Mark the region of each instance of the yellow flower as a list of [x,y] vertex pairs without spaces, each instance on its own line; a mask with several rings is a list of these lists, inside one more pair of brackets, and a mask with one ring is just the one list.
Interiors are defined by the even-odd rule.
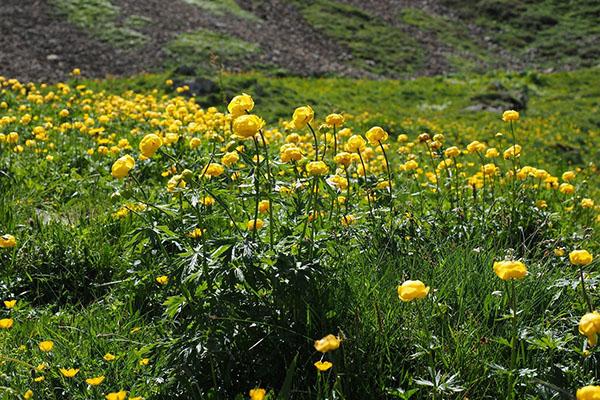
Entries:
[[380,127],[379,126],[375,126],[368,130],[365,135],[372,146],[376,146],[377,145],[381,142],[385,142],[388,138],[388,136],[387,132]]
[[269,200],[261,200],[258,205],[258,209],[260,213],[266,213],[268,210],[269,212],[270,204]]
[[45,377],[44,376],[41,376],[34,378],[34,382],[38,383],[44,381],[45,379]]
[[7,309],[11,309],[14,308],[17,302],[17,300],[15,299],[11,300],[6,300],[5,299],[4,304]]
[[39,343],[39,349],[43,352],[49,352],[53,350],[54,345],[53,341],[47,340],[49,341],[43,341]]
[[159,136],[155,134],[147,134],[141,141],[139,145],[140,152],[146,157],[149,158],[153,156],[158,149],[162,146],[163,142]]
[[259,218],[255,220],[251,220],[247,222],[247,230],[252,231],[256,229],[257,230],[258,230],[262,229],[264,225],[264,221],[261,219]]
[[190,148],[194,149],[200,146],[201,142],[200,138],[194,137],[189,140],[189,144]]
[[104,360],[108,362],[114,361],[116,358],[116,356],[110,353],[106,353],[103,357]]
[[78,76],[82,73],[81,72],[79,68],[74,68],[71,72],[72,75],[74,76]]
[[573,171],[567,171],[563,173],[561,177],[563,181],[568,182],[574,180],[576,177],[576,173]]
[[343,116],[344,115],[333,113],[331,114],[330,114],[326,117],[325,121],[328,126],[332,127],[334,126],[339,127],[343,124],[345,120]]
[[228,110],[234,119],[236,118],[249,112],[254,108],[254,102],[251,96],[247,94],[243,93],[240,95],[238,95],[233,98],[228,105]]
[[0,236],[0,248],[11,248],[16,246],[16,238],[12,235],[8,234],[4,234],[6,235]]
[[505,122],[511,121],[515,121],[519,120],[519,114],[517,111],[513,110],[507,110],[506,112],[505,110],[502,116],[502,120]]
[[13,325],[14,322],[13,319],[9,318],[4,318],[6,319],[0,319],[0,329],[10,329]]
[[469,151],[471,153],[479,153],[484,151],[486,147],[485,144],[482,143],[478,141],[474,141],[467,145],[467,151]]
[[206,196],[202,198],[201,202],[205,207],[209,207],[215,204],[215,199],[212,197],[210,196]]
[[495,148],[488,148],[485,154],[486,159],[487,158],[495,158],[499,156],[499,153],[497,149]]
[[570,251],[569,258],[571,264],[579,266],[585,266],[590,264],[593,260],[593,256],[586,250],[575,250],[571,252]]
[[558,257],[560,257],[564,256],[565,252],[564,248],[555,248],[554,250],[554,254]]
[[235,164],[239,161],[239,156],[237,152],[233,151],[234,152],[228,152],[222,156],[221,161],[224,165],[229,167]]
[[345,146],[345,150],[352,153],[356,153],[364,151],[366,147],[366,141],[359,135],[352,135],[348,140]]
[[221,176],[224,172],[224,168],[221,164],[217,163],[209,163],[205,168],[203,172],[205,177],[211,178]]
[[262,388],[254,388],[256,389],[251,389],[249,392],[250,399],[253,400],[262,400],[265,398],[266,394],[266,390]]
[[319,371],[323,372],[328,370],[334,365],[330,362],[328,361],[322,362],[322,361],[318,361],[314,363],[314,365]]
[[97,377],[85,379],[85,381],[88,385],[92,386],[96,386],[101,384],[105,379],[105,376],[99,376]]
[[195,239],[201,238],[203,234],[204,233],[202,229],[198,228],[195,228],[195,229],[188,233],[188,237]]
[[528,273],[527,268],[523,262],[517,261],[506,260],[504,261],[494,262],[493,269],[496,274],[500,279],[504,280],[517,279],[521,279],[525,277]]
[[326,174],[329,170],[328,166],[322,161],[311,161],[305,167],[308,174],[312,176],[317,176]]
[[579,400],[600,400],[600,386],[587,386],[577,390],[576,395],[576,399]]
[[349,214],[344,216],[341,219],[341,223],[343,226],[347,226],[351,225],[355,223],[356,219],[353,215]]
[[559,187],[559,191],[564,194],[572,194],[575,192],[575,188],[572,184],[566,183],[562,183]]
[[106,400],[125,400],[127,395],[127,392],[125,391],[118,391],[120,392],[116,392],[108,393],[105,397]]
[[318,351],[322,353],[326,353],[338,349],[340,345],[341,341],[339,338],[332,334],[328,334],[328,335],[314,342],[314,348]]
[[497,169],[496,165],[492,163],[489,163],[482,166],[482,172],[487,176],[493,176],[496,174],[497,170]]
[[291,161],[297,161],[301,160],[303,156],[301,149],[292,143],[287,143],[280,147],[280,158],[283,163],[287,163]]
[[519,158],[521,154],[522,149],[520,145],[516,144],[510,147],[504,152],[503,157],[505,159]]
[[397,287],[397,291],[399,299],[405,302],[411,301],[415,299],[421,299],[426,297],[430,291],[430,287],[424,285],[424,283],[419,280],[408,280],[403,283]]
[[293,114],[292,121],[294,128],[299,129],[303,128],[314,119],[314,112],[311,107],[307,105],[308,106],[297,107]]
[[600,314],[596,311],[591,313],[586,313],[581,319],[579,323],[579,330],[580,334],[585,335],[588,339],[589,345],[594,347],[597,343],[597,336],[600,331]]
[[447,148],[444,152],[445,157],[452,158],[457,157],[461,153],[459,148],[455,146],[450,146],[452,147]]
[[69,110],[65,109],[62,109],[59,113],[59,117],[64,118],[65,118],[69,116]]
[[351,154],[347,152],[340,152],[334,156],[334,162],[339,165],[341,165],[345,167],[347,167],[351,164],[353,159],[352,154]]
[[143,397],[139,396],[135,396],[137,397],[129,397],[129,399],[127,400],[144,400]]
[[140,360],[139,363],[140,366],[145,366],[149,365],[150,359],[148,358],[144,358]]
[[259,117],[255,115],[241,115],[234,120],[233,125],[233,131],[237,136],[245,139],[248,138],[254,137],[258,132],[266,123]]
[[67,378],[72,378],[76,376],[79,371],[79,369],[69,368],[71,369],[60,368],[59,370],[62,375]]
[[23,399],[28,400],[32,398],[33,396],[33,391],[31,390],[27,390],[23,395]]
[[131,170],[135,167],[135,160],[130,155],[126,155],[120,158],[112,165],[111,173],[114,178],[121,179],[127,176]]
[[169,280],[169,277],[165,275],[161,276],[156,277],[156,282],[161,285],[165,285],[168,284]]
[[594,202],[592,199],[588,198],[583,198],[580,204],[582,208],[593,208],[594,206]]

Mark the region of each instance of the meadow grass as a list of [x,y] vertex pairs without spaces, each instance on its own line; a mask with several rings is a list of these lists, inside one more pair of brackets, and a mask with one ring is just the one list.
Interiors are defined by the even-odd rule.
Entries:
[[[590,308],[582,293],[580,269],[569,262],[570,250],[598,251],[598,198],[598,100],[594,69],[560,74],[497,74],[382,82],[341,79],[268,78],[259,74],[224,75],[225,98],[247,90],[257,103],[244,109],[264,117],[269,123],[254,139],[243,135],[218,99],[215,108],[198,106],[211,98],[191,98],[161,75],[102,81],[75,80],[65,85],[31,85],[4,79],[0,96],[0,235],[14,235],[17,245],[0,248],[0,300],[17,300],[15,307],[2,309],[0,319],[12,319],[13,327],[0,330],[0,398],[27,397],[49,399],[127,398],[168,399],[206,398],[213,399],[247,398],[250,389],[264,388],[269,399],[392,398],[411,399],[556,399],[573,397],[577,388],[598,383],[598,350],[577,330],[580,319]],[[519,94],[527,87],[529,99],[518,121],[502,122],[502,111],[466,111],[481,94],[501,91]],[[529,271],[524,279],[504,281],[493,272],[494,261],[521,260]],[[405,303],[398,298],[398,286],[408,280],[422,280],[430,289],[426,297]],[[599,304],[597,260],[582,269],[590,303]],[[317,115],[310,128],[289,120],[295,107],[311,103]],[[359,136],[375,125],[381,125],[390,137],[361,147]],[[342,341],[337,349],[320,353],[313,342],[331,333]],[[157,134],[163,145],[151,155],[140,142],[147,134]],[[465,150],[475,139],[498,151],[499,156]],[[344,112],[345,124],[334,129],[324,123],[326,114]],[[347,170],[333,158],[336,150],[354,152]],[[516,141],[523,146],[519,158],[502,155]],[[319,360],[331,362],[334,367],[320,373],[313,364]],[[329,171],[321,176],[310,163],[322,160]],[[247,228],[257,215],[265,225],[256,231]],[[79,368],[74,378],[65,377],[58,368]],[[106,376],[99,386],[88,385],[83,379]],[[55,346],[44,353],[38,344],[51,339]],[[285,161],[299,153],[298,162]],[[261,200],[270,206],[258,211]],[[562,176],[569,169],[575,177]]]

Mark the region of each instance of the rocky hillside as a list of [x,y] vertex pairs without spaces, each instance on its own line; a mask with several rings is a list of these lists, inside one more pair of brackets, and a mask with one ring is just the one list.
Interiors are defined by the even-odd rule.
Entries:
[[0,74],[25,80],[63,80],[72,68],[80,67],[86,76],[127,75],[147,71],[179,68],[186,72],[222,68],[233,71],[257,70],[276,75],[328,75],[377,78],[402,78],[458,72],[483,72],[493,69],[569,69],[600,64],[600,2],[548,0],[337,0],[142,0],[1,0],[0,5]]

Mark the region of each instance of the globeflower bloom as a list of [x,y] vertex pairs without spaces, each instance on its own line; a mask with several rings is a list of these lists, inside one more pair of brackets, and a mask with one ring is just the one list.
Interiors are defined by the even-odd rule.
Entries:
[[17,300],[15,299],[11,300],[6,300],[3,302],[6,308],[9,309],[10,309],[14,308],[17,302]]
[[569,259],[571,263],[572,264],[578,266],[586,266],[590,264],[593,260],[593,256],[586,250],[575,250],[569,253]]
[[217,163],[210,163],[205,167],[204,172],[203,172],[206,177],[210,178],[217,177],[223,174],[224,172],[224,168],[221,164]]
[[326,174],[329,170],[328,166],[322,161],[310,161],[306,166],[306,170],[309,175],[314,176],[318,176]]
[[139,145],[140,152],[146,157],[148,158],[152,157],[155,153],[163,144],[162,139],[158,135],[154,134],[147,134],[142,140]]
[[233,125],[233,130],[234,134],[241,138],[245,139],[254,137],[265,124],[264,120],[259,117],[255,115],[241,115],[234,120]]
[[513,110],[507,110],[506,112],[505,110],[502,116],[502,119],[504,122],[515,121],[519,120],[519,114],[517,111]]
[[265,398],[266,394],[266,390],[262,388],[254,388],[256,389],[251,389],[249,392],[250,399],[253,400],[262,400]]
[[43,341],[39,343],[39,349],[43,352],[49,352],[53,349],[54,345],[54,343],[53,342],[48,340],[49,341]]
[[97,376],[99,377],[89,378],[85,379],[85,381],[88,385],[93,386],[95,386],[99,385],[105,380],[105,376]]
[[452,147],[447,148],[444,152],[445,157],[452,158],[457,157],[461,153],[459,148],[455,146],[450,146]]
[[339,338],[332,334],[328,334],[328,335],[319,340],[314,341],[314,348],[318,351],[322,353],[326,353],[338,349],[340,345],[341,341]]
[[600,332],[600,313],[596,311],[590,313],[586,313],[581,319],[579,323],[579,333],[587,337],[590,346],[595,346],[597,343],[597,336]]
[[333,127],[333,126],[340,127],[344,122],[345,120],[343,116],[344,115],[333,113],[327,116],[325,121],[328,126]]
[[11,248],[16,246],[16,240],[14,236],[9,234],[4,234],[6,235],[0,236],[0,248]]
[[327,361],[318,361],[314,363],[314,366],[321,372],[323,372],[329,370],[333,365],[331,362]]
[[159,284],[164,286],[164,285],[168,284],[169,280],[168,276],[164,275],[163,276],[159,276],[156,278],[156,282]]
[[576,395],[576,399],[579,400],[600,400],[600,386],[587,386],[577,390]]
[[519,144],[515,144],[504,151],[503,156],[504,159],[508,159],[519,158],[521,154],[522,148]]
[[340,152],[334,156],[334,162],[339,165],[341,165],[345,167],[347,167],[351,164],[353,159],[352,154],[351,154],[347,152]]
[[0,319],[0,329],[11,329],[14,323],[13,319],[9,318],[5,318],[7,319]]
[[559,191],[564,194],[572,194],[575,192],[575,188],[572,184],[566,183],[562,183],[559,187]]
[[471,153],[480,153],[484,151],[486,147],[485,144],[482,143],[478,141],[474,141],[467,145],[467,151],[469,151]]
[[130,155],[126,155],[116,160],[111,169],[111,173],[113,177],[117,179],[121,179],[127,176],[131,170],[135,167],[135,160]]
[[379,126],[375,126],[368,130],[366,134],[365,135],[372,146],[378,145],[380,142],[384,142],[388,139],[388,135],[387,132],[380,127]]
[[251,231],[258,230],[262,229],[264,226],[264,222],[262,219],[258,218],[259,219],[248,221],[247,226],[247,230]]
[[418,280],[408,280],[403,283],[397,287],[398,298],[404,302],[409,302],[416,299],[421,299],[426,297],[430,291],[430,287],[426,286],[422,281]]
[[72,378],[76,376],[79,371],[79,369],[71,368],[70,369],[60,368],[59,370],[62,375],[67,378]]
[[520,261],[516,261],[507,260],[503,261],[494,262],[493,269],[496,274],[499,278],[503,280],[520,279],[524,278],[528,272],[527,267]]
[[293,114],[292,120],[293,126],[297,129],[301,129],[305,127],[309,123],[313,120],[314,116],[314,112],[312,108],[308,106],[297,107]]
[[348,140],[345,146],[346,151],[353,153],[356,153],[364,151],[366,147],[366,141],[359,135],[352,135]]
[[243,93],[240,95],[238,95],[233,98],[228,105],[228,110],[233,117],[236,118],[249,112],[254,108],[254,102],[251,96],[247,94]]
[[116,392],[108,393],[105,397],[106,400],[125,400],[127,396],[127,392],[125,391],[118,391],[120,392]]

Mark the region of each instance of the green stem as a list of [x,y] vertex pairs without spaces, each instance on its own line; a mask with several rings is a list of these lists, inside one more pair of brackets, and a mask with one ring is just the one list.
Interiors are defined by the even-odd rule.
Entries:
[[318,139],[316,134],[309,122],[307,125],[312,133],[315,144],[315,156],[314,160],[317,161],[318,159],[318,147],[319,149]]
[[253,140],[255,147],[255,151],[257,159],[254,173],[255,191],[255,199],[254,222],[254,227],[252,231],[252,240],[254,241],[256,238],[257,229],[256,224],[258,218],[258,214],[260,191],[259,175],[260,159],[260,154],[259,149],[258,142],[255,136],[253,136]]

